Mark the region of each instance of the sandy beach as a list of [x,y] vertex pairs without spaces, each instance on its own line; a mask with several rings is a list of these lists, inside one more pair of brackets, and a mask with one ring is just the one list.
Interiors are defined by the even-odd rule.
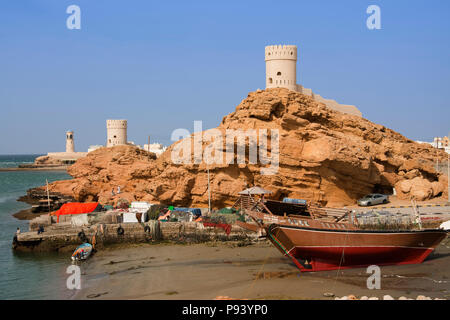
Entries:
[[366,284],[367,278],[366,269],[355,269],[310,273],[300,273],[293,263],[279,253],[272,245],[265,241],[247,246],[240,246],[236,243],[216,243],[189,245],[160,244],[156,245],[140,245],[124,248],[110,248],[97,253],[82,265],[82,288],[73,298],[78,299],[213,299],[219,296],[227,296],[237,299],[335,299],[330,297],[324,297],[324,293],[330,292],[338,296],[353,294],[359,297],[363,295],[381,297],[388,294],[396,298],[402,296],[413,298],[423,295],[435,298],[450,298],[450,272],[447,267],[450,262],[450,242],[447,238],[424,263],[419,265],[391,266],[381,267],[381,290],[368,290]]

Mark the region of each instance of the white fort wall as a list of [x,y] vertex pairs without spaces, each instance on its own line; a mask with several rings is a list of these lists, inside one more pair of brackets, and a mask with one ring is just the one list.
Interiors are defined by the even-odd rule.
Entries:
[[106,147],[110,147],[118,145],[126,145],[127,143],[127,120],[107,120],[107,140]]
[[297,56],[297,47],[294,45],[272,45],[265,47],[266,77],[266,88],[286,88],[290,90],[302,93],[311,97],[317,101],[323,103],[330,109],[344,113],[362,117],[362,113],[354,105],[343,105],[331,99],[326,99],[317,94],[314,94],[311,89],[305,88],[301,85],[297,84],[296,74]]

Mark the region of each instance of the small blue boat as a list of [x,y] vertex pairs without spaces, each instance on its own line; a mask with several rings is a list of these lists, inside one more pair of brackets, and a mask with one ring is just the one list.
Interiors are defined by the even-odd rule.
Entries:
[[77,248],[72,255],[72,260],[74,261],[78,261],[85,260],[89,257],[92,252],[93,248],[91,244],[87,243],[83,243],[78,247]]

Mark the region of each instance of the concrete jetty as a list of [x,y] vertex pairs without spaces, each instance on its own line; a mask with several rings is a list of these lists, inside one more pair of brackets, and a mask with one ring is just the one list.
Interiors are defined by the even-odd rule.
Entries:
[[[15,236],[13,242],[13,249],[19,251],[33,251],[37,252],[56,251],[69,251],[74,249],[83,242],[96,242],[96,249],[113,244],[140,243],[144,243],[162,241],[171,241],[179,243],[197,243],[213,241],[252,241],[257,240],[257,236],[254,232],[246,230],[236,225],[232,225],[229,235],[222,228],[210,227],[206,227],[200,222],[161,222],[152,220],[144,223],[113,223],[105,224],[101,223],[87,226],[74,226],[69,222],[53,224],[44,227],[44,232],[40,234],[37,230],[21,233]],[[30,224],[31,229],[36,229],[36,225]],[[41,220],[52,218],[43,216]]]

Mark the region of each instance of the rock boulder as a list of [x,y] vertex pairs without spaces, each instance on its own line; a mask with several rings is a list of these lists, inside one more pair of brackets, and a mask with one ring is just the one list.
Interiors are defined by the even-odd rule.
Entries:
[[[265,158],[260,153],[257,163],[251,163],[247,153],[245,163],[237,163],[236,155],[227,151],[224,141],[210,156],[232,157],[233,162],[206,164],[203,160],[195,164],[195,151],[190,149],[182,155],[192,160],[185,163],[175,163],[172,156],[180,145],[189,141],[195,146],[194,135],[172,144],[157,160],[154,154],[129,146],[121,146],[99,149],[78,160],[68,171],[74,180],[54,182],[50,186],[52,191],[68,194],[81,201],[99,201],[104,204],[116,202],[120,199],[168,203],[183,206],[208,206],[208,172],[209,168],[212,203],[214,207],[231,206],[237,198],[237,193],[249,186],[257,185],[273,191],[273,197],[280,199],[284,197],[300,198],[330,206],[354,204],[356,200],[365,194],[374,192],[391,193],[394,186],[400,199],[415,197],[418,201],[446,195],[447,178],[434,170],[433,163],[436,158],[446,159],[446,154],[426,145],[416,143],[394,131],[365,119],[331,110],[308,96],[281,88],[254,91],[237,106],[236,110],[225,117],[217,128],[200,133],[204,139],[200,144],[204,149],[213,144],[208,138],[214,133],[225,133],[229,130],[278,130],[279,165],[271,174],[263,174],[261,169],[269,166],[260,160]],[[271,133],[266,143],[270,156],[276,155],[275,138]],[[111,191],[121,185],[122,194],[113,196]],[[248,149],[250,142],[244,141],[244,146]],[[259,145],[265,145],[259,137]],[[235,141],[236,146],[243,144]]]

